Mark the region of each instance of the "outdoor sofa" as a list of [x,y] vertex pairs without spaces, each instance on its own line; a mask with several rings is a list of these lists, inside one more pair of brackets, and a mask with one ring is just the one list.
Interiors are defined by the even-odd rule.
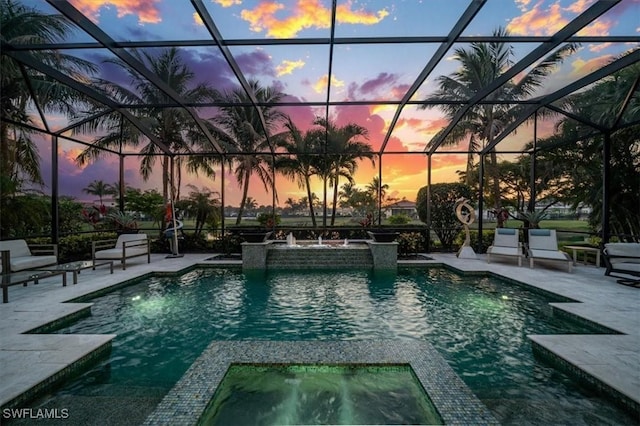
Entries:
[[119,260],[122,265],[122,269],[126,270],[126,261],[134,257],[147,256],[147,262],[150,263],[150,241],[145,233],[139,234],[121,234],[116,240],[112,239],[106,240],[100,240],[92,242],[92,257],[93,261],[104,259],[111,260]]
[[56,244],[34,244],[28,245],[23,238],[18,240],[12,240],[0,241],[0,251],[9,251],[9,257],[8,262],[10,271],[3,271],[0,265],[0,271],[4,274],[17,272],[57,264],[58,248]]
[[[636,276],[640,276],[640,243],[606,243],[603,251],[606,268],[605,275],[610,276],[612,272]],[[621,279],[618,283],[629,285],[640,285],[640,279],[635,280]]]

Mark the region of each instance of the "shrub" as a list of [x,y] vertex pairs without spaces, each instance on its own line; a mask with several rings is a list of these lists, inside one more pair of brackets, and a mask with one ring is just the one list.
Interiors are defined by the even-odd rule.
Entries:
[[[470,230],[470,242],[471,246],[477,254],[485,253],[488,247],[492,244],[495,230],[494,232],[493,228],[488,230],[483,230],[482,234],[483,236],[482,246],[478,252],[478,230]],[[454,244],[458,247],[462,246],[464,242],[465,238],[465,232],[459,232],[455,239]]]
[[402,214],[393,215],[391,216],[387,219],[390,224],[395,225],[401,225],[409,223],[411,219],[408,215],[404,214],[400,213]]
[[405,256],[414,255],[423,250],[425,245],[426,240],[423,234],[419,232],[404,232],[399,234],[398,238],[396,240],[398,243],[398,256],[402,257]]
[[275,226],[279,225],[281,221],[281,219],[280,215],[271,213],[260,213],[257,218],[258,222],[263,226],[267,228],[272,228]]
[[[419,191],[417,197],[417,209],[420,220],[426,223],[436,234],[445,250],[451,250],[455,238],[462,228],[462,224],[457,220],[455,213],[455,205],[457,200],[461,198],[471,198],[472,191],[470,187],[464,184],[458,183],[438,183],[423,187]],[[427,223],[427,197],[430,191],[431,199],[431,212],[430,223]]]
[[241,253],[241,244],[243,240],[239,235],[231,234],[225,234],[225,236],[217,239],[213,241],[213,251],[227,255],[234,253]]

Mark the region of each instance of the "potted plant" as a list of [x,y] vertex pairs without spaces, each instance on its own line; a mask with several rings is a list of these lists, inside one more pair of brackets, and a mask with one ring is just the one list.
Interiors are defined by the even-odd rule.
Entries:
[[108,213],[107,220],[111,228],[115,228],[116,232],[119,234],[134,233],[138,233],[138,224],[137,220],[134,216],[124,212],[118,211]]
[[524,222],[524,228],[533,229],[539,229],[539,224],[542,220],[546,219],[547,215],[546,211],[540,210],[538,211],[534,211],[518,212],[518,219]]

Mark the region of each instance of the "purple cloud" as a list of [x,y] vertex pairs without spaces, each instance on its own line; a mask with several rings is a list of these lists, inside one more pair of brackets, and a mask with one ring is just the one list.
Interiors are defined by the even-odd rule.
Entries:
[[263,51],[257,50],[250,53],[244,53],[236,56],[236,60],[240,68],[246,75],[251,76],[265,75],[270,76],[276,76],[271,58]]
[[369,94],[374,92],[386,86],[391,85],[397,81],[397,75],[384,72],[381,73],[374,79],[366,81],[360,86],[360,92],[364,94]]

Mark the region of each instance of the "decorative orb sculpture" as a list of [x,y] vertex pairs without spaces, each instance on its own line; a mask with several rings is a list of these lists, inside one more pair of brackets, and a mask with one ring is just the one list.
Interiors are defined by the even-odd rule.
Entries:
[[455,209],[456,217],[463,225],[465,232],[465,241],[457,253],[457,257],[462,258],[476,258],[476,255],[470,243],[470,231],[469,227],[476,219],[475,211],[466,198],[461,198],[456,201]]

